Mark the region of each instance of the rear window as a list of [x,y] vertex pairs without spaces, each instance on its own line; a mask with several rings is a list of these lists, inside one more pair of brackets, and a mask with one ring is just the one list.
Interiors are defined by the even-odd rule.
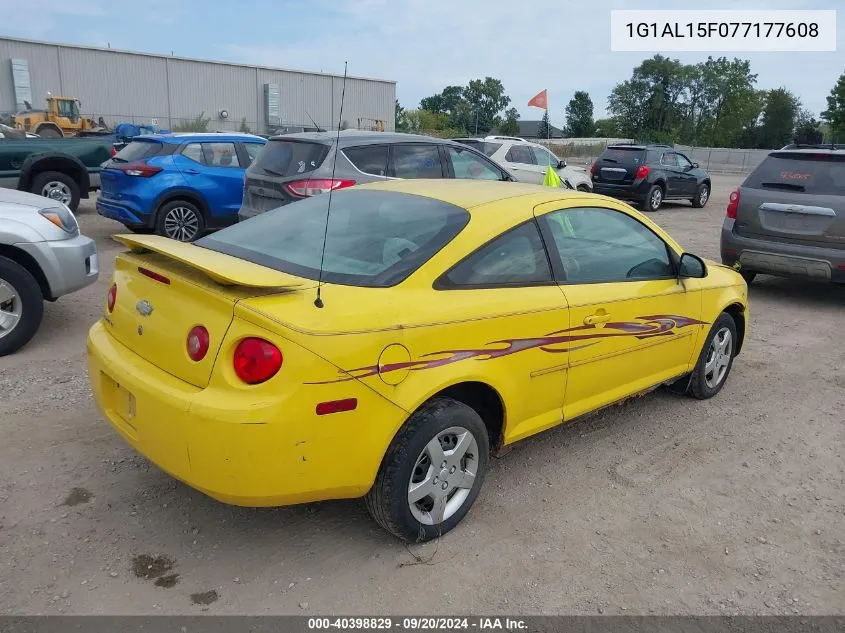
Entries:
[[163,149],[163,144],[156,141],[132,141],[121,149],[113,158],[118,162],[133,162],[149,158],[158,154]]
[[749,176],[742,186],[757,189],[768,189],[820,195],[845,195],[845,155],[823,154],[814,154],[772,153]]
[[615,163],[629,165],[634,164],[638,165],[643,163],[645,152],[643,148],[625,147],[608,147],[601,155],[599,160],[611,163]]
[[321,143],[285,140],[271,140],[264,147],[253,164],[254,168],[261,170],[266,175],[284,177],[307,173],[315,170],[320,166],[328,153],[330,147]]
[[469,214],[466,210],[438,200],[397,192],[350,189],[334,192],[328,226],[326,230],[326,212],[329,196],[315,196],[259,215],[201,239],[196,245],[304,278],[318,281],[323,242],[325,237],[325,252],[322,280],[329,283],[366,287],[388,287],[398,284],[414,272],[455,237],[469,221]]
[[502,147],[502,143],[496,143],[473,139],[455,139],[460,143],[471,147],[483,153],[488,157],[492,156],[498,149]]

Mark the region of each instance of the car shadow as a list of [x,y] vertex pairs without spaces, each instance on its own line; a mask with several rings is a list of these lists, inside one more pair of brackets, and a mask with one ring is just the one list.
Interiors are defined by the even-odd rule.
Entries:
[[749,288],[749,296],[752,301],[756,299],[770,299],[776,301],[789,301],[800,300],[806,304],[811,303],[818,307],[842,307],[845,303],[845,285],[840,285],[825,281],[817,280],[783,278],[761,274],[756,277]]

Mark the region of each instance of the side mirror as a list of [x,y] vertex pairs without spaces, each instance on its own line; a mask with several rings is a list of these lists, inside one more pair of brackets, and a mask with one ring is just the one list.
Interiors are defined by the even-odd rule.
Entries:
[[690,253],[683,253],[680,259],[679,266],[679,278],[703,278],[707,276],[707,267],[703,260],[699,257]]
[[692,163],[692,168],[699,168],[699,164],[697,162],[693,162],[695,163]]
[[560,160],[558,163],[558,168],[561,169],[565,168],[567,167],[567,163],[566,160]]

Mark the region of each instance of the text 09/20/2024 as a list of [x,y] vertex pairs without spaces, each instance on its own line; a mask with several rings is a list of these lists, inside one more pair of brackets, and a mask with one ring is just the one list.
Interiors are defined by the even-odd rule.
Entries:
[[611,14],[611,51],[688,51],[711,52],[767,51],[820,52],[836,51],[836,10],[806,11],[796,10],[758,11],[736,10],[613,10]]

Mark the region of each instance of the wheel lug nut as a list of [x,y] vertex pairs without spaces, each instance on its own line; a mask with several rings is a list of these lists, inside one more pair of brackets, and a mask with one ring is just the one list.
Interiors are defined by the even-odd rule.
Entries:
[[441,487],[442,487],[443,490],[446,490],[448,487],[448,483],[446,482],[444,482]]
[[452,466],[449,471],[450,474],[453,474],[455,472],[456,468],[455,466]]
[[435,485],[436,484],[439,482],[439,478],[435,476],[433,481],[434,481]]
[[441,469],[445,468],[447,464],[446,460],[445,462],[444,460],[441,465]]

